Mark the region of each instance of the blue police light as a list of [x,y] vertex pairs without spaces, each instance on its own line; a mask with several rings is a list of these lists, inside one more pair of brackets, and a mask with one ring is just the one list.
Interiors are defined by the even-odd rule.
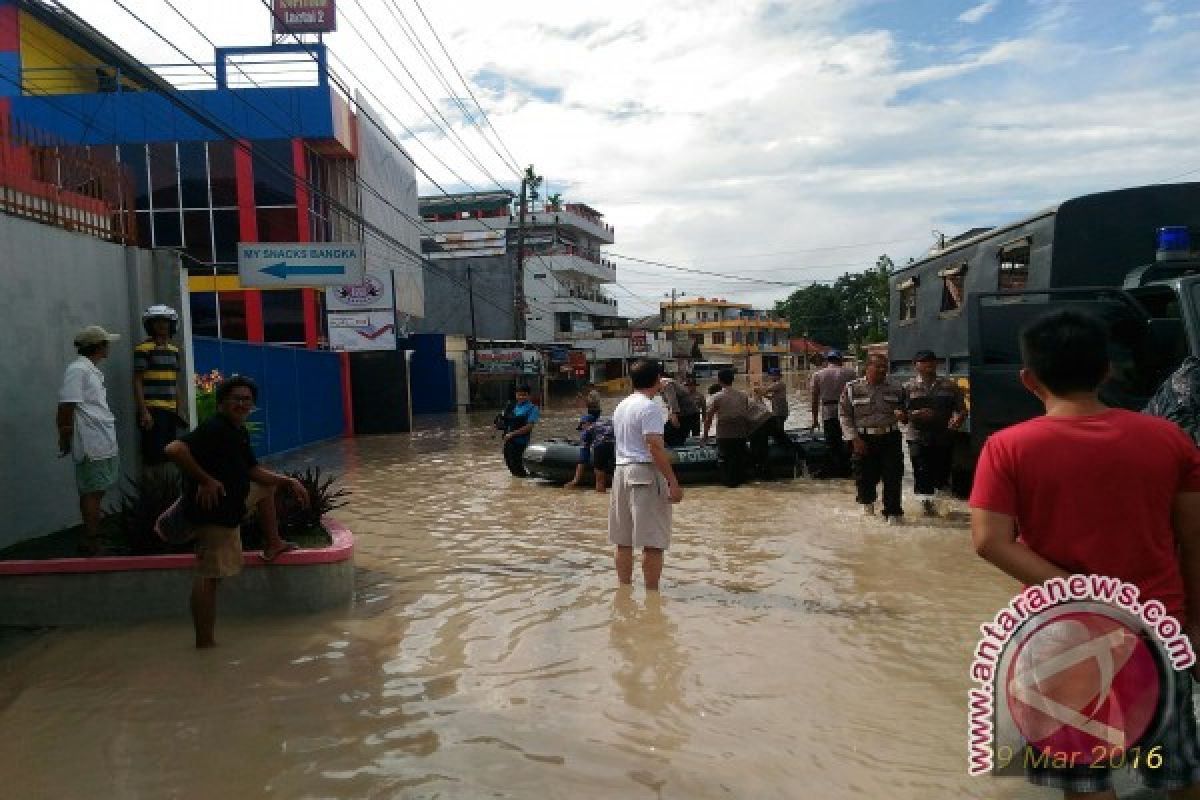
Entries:
[[1157,260],[1187,260],[1190,256],[1191,250],[1190,232],[1188,226],[1165,226],[1157,229],[1157,251],[1156,256]]

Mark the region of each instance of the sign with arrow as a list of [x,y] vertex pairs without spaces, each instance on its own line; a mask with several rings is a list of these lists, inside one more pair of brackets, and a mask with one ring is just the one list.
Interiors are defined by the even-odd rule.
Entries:
[[247,287],[303,287],[357,284],[364,280],[364,260],[362,242],[283,243],[264,242],[260,243],[238,243],[238,263],[240,284]]

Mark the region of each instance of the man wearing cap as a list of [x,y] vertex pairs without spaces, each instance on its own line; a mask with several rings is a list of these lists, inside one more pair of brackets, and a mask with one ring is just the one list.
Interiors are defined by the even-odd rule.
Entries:
[[937,516],[935,496],[949,485],[953,446],[953,432],[959,429],[966,416],[965,396],[962,390],[954,380],[937,375],[938,359],[932,350],[920,350],[914,356],[916,375],[904,384],[905,408],[909,418],[905,436],[914,473],[915,493],[920,499],[925,515]]
[[83,329],[73,338],[78,357],[67,366],[59,393],[57,413],[58,445],[61,457],[70,454],[75,464],[75,475],[85,536],[78,546],[80,554],[91,556],[100,552],[99,529],[101,501],[106,491],[117,482],[119,475],[119,461],[115,419],[108,406],[104,377],[98,365],[109,355],[110,343],[121,338],[94,324]]
[[688,374],[682,382],[682,391],[677,395],[680,409],[679,417],[685,436],[699,436],[701,432],[703,414],[706,408],[705,396],[699,391],[694,377]]
[[856,377],[853,368],[844,367],[842,353],[832,349],[827,355],[827,366],[815,372],[810,381],[812,428],[822,428],[829,453],[829,461],[824,478],[844,478],[850,475],[849,463],[838,415],[838,403],[847,383]]
[[684,444],[688,434],[683,423],[681,397],[684,393],[683,387],[673,378],[662,376],[660,383],[660,394],[667,408],[668,415],[664,431],[664,442],[667,447],[674,447]]
[[853,449],[852,466],[856,482],[857,498],[866,515],[874,515],[878,482],[883,480],[883,513],[887,523],[895,525],[901,524],[903,513],[901,505],[901,485],[903,477],[903,449],[898,422],[907,422],[903,388],[887,381],[888,358],[880,353],[868,356],[864,378],[851,381],[847,384],[839,405],[839,418],[843,434],[851,443]]
[[735,375],[733,369],[725,368],[718,372],[718,382],[720,389],[709,400],[705,417],[701,443],[706,445],[714,417],[717,423],[716,429],[718,460],[722,483],[728,488],[735,488],[745,482],[749,465],[747,445],[751,431],[750,420],[750,403],[746,394],[733,386]]

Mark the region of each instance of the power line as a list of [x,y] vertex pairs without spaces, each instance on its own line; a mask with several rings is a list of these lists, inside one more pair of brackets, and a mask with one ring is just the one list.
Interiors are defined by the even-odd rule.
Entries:
[[513,157],[511,152],[497,131],[460,70],[420,4],[419,0],[413,0],[415,6],[422,16],[438,44],[476,106],[485,122],[492,131],[497,141],[505,151],[514,165],[519,164],[518,160]]
[[511,170],[517,178],[521,179],[520,168],[515,159],[510,162],[499,151],[462,100],[458,93],[451,85],[443,72],[425,46],[417,32],[394,0],[386,0],[385,6],[391,14],[400,24],[400,29],[418,51],[424,61],[456,104],[462,111],[465,117],[506,167]]

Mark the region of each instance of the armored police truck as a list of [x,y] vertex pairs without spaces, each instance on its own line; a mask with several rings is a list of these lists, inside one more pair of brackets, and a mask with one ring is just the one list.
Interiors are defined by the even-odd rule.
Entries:
[[942,361],[942,369],[968,390],[970,421],[956,445],[954,487],[959,494],[968,490],[976,456],[991,432],[1041,413],[1039,403],[1019,383],[1018,331],[1025,323],[1048,310],[1067,304],[1088,310],[1108,322],[1112,338],[1112,375],[1101,395],[1107,403],[1138,410],[1186,355],[1200,353],[1200,254],[1191,249],[1191,236],[1200,235],[1200,182],[1131,188],[1077,197],[1004,226],[974,230],[938,245],[923,258],[896,270],[891,277],[889,355],[893,372],[903,375],[913,372],[912,357],[918,350],[932,349]]

